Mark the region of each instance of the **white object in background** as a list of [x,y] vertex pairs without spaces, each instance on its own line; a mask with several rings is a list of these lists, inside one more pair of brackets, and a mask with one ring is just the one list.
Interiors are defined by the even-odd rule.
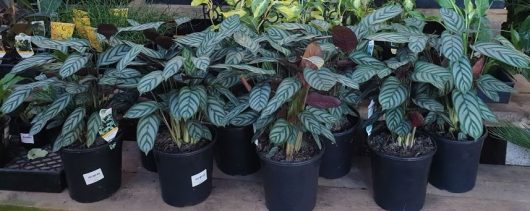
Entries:
[[[368,118],[369,120],[372,115],[373,115],[375,107],[375,103],[372,99],[368,107]],[[372,125],[368,125],[366,128],[367,135],[370,136],[372,131],[373,126]]]
[[191,177],[192,187],[193,187],[197,186],[201,184],[205,181],[207,180],[207,169],[205,169],[199,173],[192,176]]
[[32,48],[31,38],[32,37],[25,34],[21,33],[20,34],[15,36],[15,47],[16,49],[18,54],[23,58],[28,58],[34,55],[34,52]]
[[90,185],[99,181],[103,179],[104,177],[103,173],[101,169],[102,168],[98,168],[98,169],[88,173],[82,175],[85,181],[86,185]]
[[34,144],[34,139],[33,135],[32,135],[28,133],[20,133],[20,139],[22,143],[30,144]]
[[507,142],[506,154],[506,158],[505,161],[506,165],[507,165],[530,166],[530,150],[509,142]]
[[373,55],[374,47],[375,49],[375,44],[374,40],[370,40],[368,44],[367,52],[369,55]]

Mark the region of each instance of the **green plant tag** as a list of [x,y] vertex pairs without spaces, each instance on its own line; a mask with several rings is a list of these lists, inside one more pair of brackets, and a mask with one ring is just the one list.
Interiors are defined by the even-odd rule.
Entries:
[[27,158],[30,160],[31,160],[44,157],[48,154],[48,151],[44,150],[43,150],[40,148],[34,148],[30,150],[29,150],[27,154]]
[[116,122],[113,118],[112,108],[108,108],[110,109],[102,109],[99,111],[99,115],[102,122],[102,123],[99,129],[99,133],[103,139],[107,141],[108,142],[112,141],[116,136],[118,131],[118,127]]

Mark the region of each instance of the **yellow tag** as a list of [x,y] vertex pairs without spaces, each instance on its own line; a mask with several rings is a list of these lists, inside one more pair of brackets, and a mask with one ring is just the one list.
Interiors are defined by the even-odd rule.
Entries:
[[102,49],[96,34],[97,29],[93,27],[87,26],[85,26],[83,31],[85,31],[88,40],[89,40],[91,47],[95,49],[96,51],[101,52],[102,50]]
[[128,8],[115,8],[110,10],[111,14],[115,16],[120,17],[127,19],[128,17]]
[[51,22],[51,39],[59,40],[63,40],[71,38],[73,33],[75,24],[70,23],[56,22]]
[[90,16],[89,18],[88,13],[88,12],[82,10],[74,9],[73,12],[73,19],[75,26],[76,31],[77,31],[82,38],[87,38],[87,36],[85,32],[85,26],[91,26]]

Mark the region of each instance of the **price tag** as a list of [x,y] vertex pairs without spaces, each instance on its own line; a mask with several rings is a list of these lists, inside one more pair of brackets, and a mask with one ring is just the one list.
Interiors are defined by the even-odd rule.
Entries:
[[192,187],[193,187],[197,186],[201,184],[205,181],[207,180],[207,169],[205,169],[199,173],[192,176],[191,177]]
[[33,135],[26,133],[20,133],[20,138],[22,143],[30,144],[34,144],[34,139]]
[[102,170],[100,168],[98,169],[93,171],[82,175],[85,181],[86,185],[90,185],[99,181],[103,179],[104,177]]
[[118,131],[118,127],[112,116],[112,108],[108,108],[110,109],[101,109],[99,113],[102,123],[101,127],[99,129],[99,133],[102,137],[102,138],[108,142],[112,141],[116,136]]

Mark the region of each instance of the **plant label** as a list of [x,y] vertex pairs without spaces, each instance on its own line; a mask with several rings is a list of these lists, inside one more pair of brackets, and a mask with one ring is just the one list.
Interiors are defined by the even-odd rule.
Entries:
[[[373,115],[375,108],[375,104],[374,100],[371,100],[371,101],[368,107],[368,119]],[[368,125],[366,128],[367,135],[370,136],[372,131],[372,125]]]
[[45,36],[46,34],[45,25],[44,21],[33,21],[32,20],[31,25],[33,36]]
[[205,169],[199,173],[192,176],[191,177],[192,187],[193,187],[197,186],[201,184],[205,181],[207,180],[207,169]]
[[[0,35],[0,59],[4,57],[6,53],[5,48],[4,50],[2,39],[2,35]],[[1,64],[1,60],[0,62]]]
[[32,135],[28,133],[20,133],[20,139],[22,143],[30,144],[34,144],[34,139],[33,135]]
[[102,122],[102,124],[99,129],[99,133],[102,137],[102,138],[108,142],[112,141],[116,136],[118,131],[118,127],[116,123],[113,118],[113,115],[112,108],[108,108],[110,109],[102,109],[99,111],[99,115]]
[[18,54],[23,58],[28,58],[34,55],[34,52],[32,48],[31,40],[31,36],[21,33],[21,34],[15,36],[15,47]]
[[368,44],[367,51],[367,52],[369,55],[373,55],[373,51],[375,46],[375,44],[374,40],[370,40]]
[[103,173],[101,169],[102,168],[98,168],[98,169],[88,173],[82,175],[85,181],[86,185],[90,185],[99,181],[103,179],[104,177]]

